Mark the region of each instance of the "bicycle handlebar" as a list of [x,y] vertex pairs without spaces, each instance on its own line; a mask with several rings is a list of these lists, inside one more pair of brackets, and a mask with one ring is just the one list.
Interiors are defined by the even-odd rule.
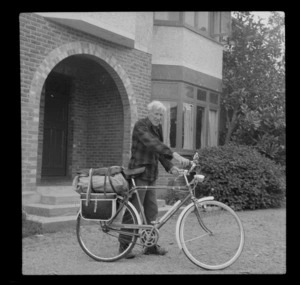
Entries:
[[200,182],[200,183],[204,181],[205,176],[200,174],[195,174],[193,177],[192,181],[188,182],[190,183],[187,182],[186,176],[190,174],[192,171],[197,165],[194,161],[191,161],[192,166],[191,167],[189,170],[184,169],[180,169],[180,173],[179,174],[175,180],[181,176],[185,176],[186,183],[188,183],[190,185],[196,183],[196,184]]
[[194,169],[197,165],[194,161],[190,161],[191,167],[188,172],[189,173],[193,172],[192,171],[193,169],[194,171]]
[[197,165],[194,161],[190,161],[190,164],[191,166],[189,170],[185,169],[178,169],[180,170],[179,175],[180,176],[184,175],[185,174],[187,175],[191,173],[192,171]]
[[[193,157],[193,160],[190,161],[189,165],[191,165],[190,169],[189,170],[185,169],[180,169],[180,170],[179,174],[177,178],[184,175],[185,176],[190,174],[194,169],[197,165],[196,161],[199,159],[199,154],[197,151]],[[194,177],[193,181],[196,180],[200,182],[202,182],[203,181],[205,176],[204,175],[196,174]]]

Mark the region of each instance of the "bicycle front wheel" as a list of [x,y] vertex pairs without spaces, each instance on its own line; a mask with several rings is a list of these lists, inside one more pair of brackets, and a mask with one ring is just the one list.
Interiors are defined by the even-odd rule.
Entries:
[[179,239],[185,254],[193,263],[205,269],[214,270],[224,269],[234,263],[241,254],[244,244],[244,232],[242,224],[236,213],[229,206],[217,201],[205,201],[197,203],[197,208],[193,203],[182,217],[179,227]]
[[[77,225],[76,230],[78,242],[85,253],[94,259],[98,261],[113,262],[123,257],[128,253],[129,253],[136,243],[138,230],[134,229],[126,229],[124,234],[120,234],[120,230],[123,230],[121,224],[138,224],[138,220],[136,214],[131,206],[127,203],[114,219],[112,224],[110,225],[106,222],[95,220],[85,220],[79,213],[77,220]],[[121,253],[120,251],[120,242],[126,242],[127,246]],[[121,204],[121,200],[117,199],[117,209]],[[136,234],[134,235],[126,235],[126,233]]]

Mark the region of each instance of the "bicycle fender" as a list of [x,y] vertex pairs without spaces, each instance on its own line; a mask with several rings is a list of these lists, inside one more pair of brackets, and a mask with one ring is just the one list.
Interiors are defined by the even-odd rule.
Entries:
[[[193,202],[192,202],[183,209],[178,218],[176,225],[175,233],[176,237],[176,239],[179,249],[182,250],[182,246],[180,240],[180,234],[179,230],[180,226],[180,223],[184,215],[194,204]],[[207,196],[209,197],[204,197],[197,200],[197,202],[200,202],[214,200],[214,197],[212,196]]]
[[138,220],[138,224],[141,225],[142,225],[142,221],[140,215],[132,203],[128,201],[128,203],[132,208],[135,213]]

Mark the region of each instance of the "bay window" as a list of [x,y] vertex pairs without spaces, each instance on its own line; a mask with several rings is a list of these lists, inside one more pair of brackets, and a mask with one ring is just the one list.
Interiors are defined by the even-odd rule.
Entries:
[[168,12],[162,11],[164,12],[155,12],[155,16],[154,14],[155,20],[160,20],[175,21],[179,21],[179,17],[180,13],[179,15],[180,12]]
[[177,124],[177,104],[178,103],[174,102],[160,101],[165,105],[166,109],[167,109],[163,118],[163,124],[162,122],[164,143],[172,148],[176,148],[176,136],[177,132],[176,128]]
[[207,12],[197,11],[175,12],[154,12],[154,25],[183,26],[191,30],[217,41],[222,42],[225,36],[228,36],[231,32],[231,12]]
[[208,117],[208,122],[209,120],[208,127],[208,145],[211,146],[217,146],[218,142],[217,143],[218,135],[218,120],[217,111],[215,110],[209,110]]
[[224,36],[228,36],[230,34],[231,30],[231,14],[228,12],[212,12],[212,25],[211,36],[216,40],[220,42],[223,40]]
[[189,24],[187,25],[194,26],[195,24],[195,12],[185,12],[184,15],[184,23]]
[[197,18],[196,27],[197,29],[203,31],[207,31],[208,33],[209,27],[209,12],[196,12]]
[[159,100],[165,105],[167,110],[164,115],[162,125],[163,129],[164,143],[166,144],[175,150],[185,154],[189,154],[198,149],[208,146],[214,146],[218,145],[219,112],[219,98],[220,94],[214,91],[213,92],[204,88],[180,82],[167,82],[153,81],[152,86],[152,95],[154,100]]
[[194,117],[194,108],[193,104],[185,103],[183,103],[182,114],[182,148],[185,149],[189,150],[193,150],[194,146],[193,147],[194,127],[193,119]]
[[196,149],[200,149],[201,147],[205,146],[205,140],[204,133],[203,128],[204,130],[204,124],[205,108],[200,106],[196,106],[197,110],[196,111]]

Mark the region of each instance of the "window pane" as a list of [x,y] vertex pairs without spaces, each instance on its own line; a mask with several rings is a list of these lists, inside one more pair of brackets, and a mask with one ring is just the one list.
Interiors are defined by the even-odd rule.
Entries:
[[155,20],[166,20],[175,21],[179,21],[179,12],[155,12],[154,15]]
[[210,102],[214,104],[218,104],[218,94],[216,93],[210,93]]
[[197,29],[201,30],[202,31],[208,31],[208,12],[197,12],[197,21],[198,19],[197,25]]
[[197,100],[204,101],[206,101],[206,91],[199,89],[197,89]]
[[203,130],[204,116],[204,108],[199,106],[197,106],[196,121],[196,149],[199,149],[204,146],[204,134]]
[[184,85],[184,93],[187,98],[194,98],[194,89],[193,87],[188,85]]
[[213,34],[220,34],[220,16],[221,12],[213,12]]
[[229,12],[221,12],[221,29],[220,27],[221,33],[227,34],[230,34],[231,30],[231,13]]
[[209,110],[209,119],[208,136],[208,146],[217,146],[218,142],[217,143],[218,133],[218,119],[217,112],[213,110]]
[[185,23],[194,27],[195,25],[195,12],[185,12]]
[[193,150],[193,138],[194,130],[193,125],[194,109],[192,104],[184,103],[183,102],[183,107],[182,126],[182,147],[185,149]]
[[163,129],[163,131],[164,143],[169,146],[173,148],[177,147],[176,146],[176,139],[177,113],[177,103],[175,102],[161,102],[166,106],[167,110],[164,116],[162,125]]

